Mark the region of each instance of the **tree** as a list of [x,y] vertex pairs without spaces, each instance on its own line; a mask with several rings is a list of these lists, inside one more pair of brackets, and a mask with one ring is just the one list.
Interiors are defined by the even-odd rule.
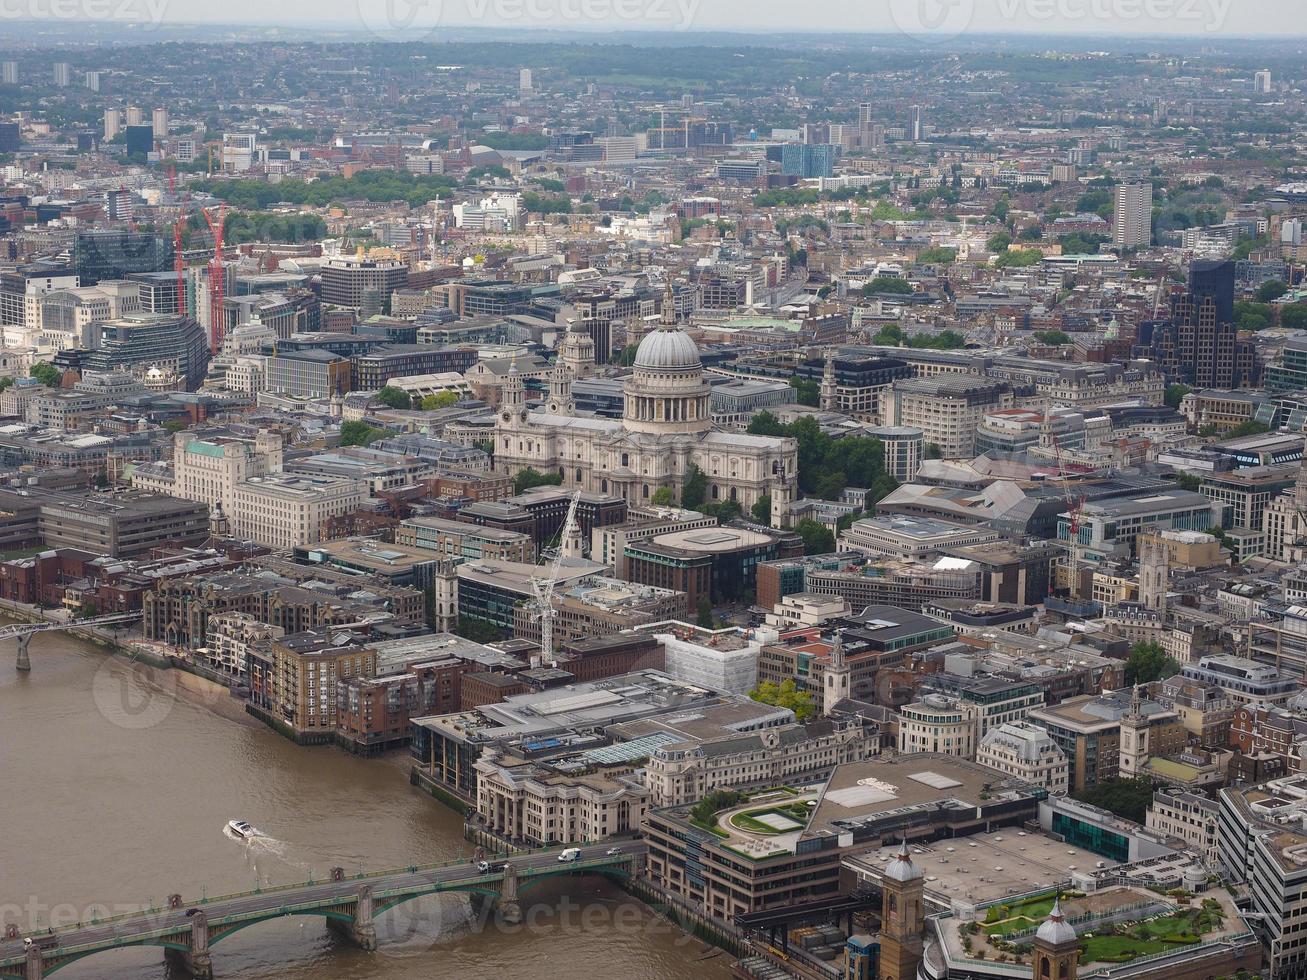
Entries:
[[1269,328],[1273,323],[1273,310],[1268,304],[1243,301],[1237,301],[1234,305],[1234,323],[1238,330],[1257,331]]
[[862,511],[854,511],[840,517],[837,523],[837,531],[841,533],[851,528],[854,523],[866,516]]
[[887,324],[881,328],[873,338],[873,345],[900,347],[907,341],[901,327],[896,324]]
[[939,460],[943,458],[942,450],[936,443],[927,443],[924,447],[924,457],[928,460]]
[[701,595],[698,601],[696,622],[699,627],[706,629],[713,629],[715,626],[712,603],[708,595]]
[[395,410],[407,410],[412,408],[412,400],[409,394],[397,388],[386,386],[377,394],[376,399],[385,407]]
[[168,419],[162,424],[162,428],[171,434],[175,434],[185,430],[190,426],[189,420],[183,419]]
[[1043,259],[1043,253],[1038,249],[1015,249],[1002,253],[995,262],[996,267],[1001,269],[1014,268],[1027,268],[1039,264]]
[[805,691],[798,691],[796,682],[792,679],[787,679],[778,685],[773,682],[765,682],[750,693],[751,699],[760,703],[791,709],[795,714],[797,720],[803,722],[812,717],[817,711],[812,695]]
[[31,367],[30,376],[50,388],[59,388],[62,380],[62,373],[52,364],[48,362],[38,362]]
[[460,397],[456,391],[445,391],[426,396],[421,401],[420,406],[421,410],[430,412],[453,406],[458,402]]
[[342,423],[339,445],[343,447],[356,446],[366,446],[390,434],[387,430],[373,427],[361,420],[353,420]]
[[1125,670],[1126,683],[1130,685],[1148,683],[1170,677],[1179,672],[1180,668],[1179,664],[1167,654],[1160,644],[1149,641],[1135,644],[1131,649]]
[[1095,786],[1073,794],[1073,798],[1100,808],[1140,824],[1145,822],[1147,811],[1153,800],[1153,786],[1148,778],[1136,779],[1114,779],[1102,781]]
[[804,539],[805,555],[821,555],[830,554],[835,551],[835,538],[829,528],[822,524],[807,517],[798,523],[794,530]]
[[755,521],[761,524],[770,526],[771,520],[772,497],[767,494],[762,494],[751,508],[751,514]]
[[521,494],[530,489],[541,486],[557,486],[562,484],[562,475],[558,473],[544,474],[532,468],[528,467],[517,474],[514,478],[514,494]]
[[1071,339],[1068,334],[1060,330],[1045,330],[1034,332],[1033,336],[1038,340],[1043,343],[1050,346],[1064,346],[1071,343]]
[[1253,435],[1257,435],[1266,433],[1270,431],[1268,426],[1256,420],[1248,420],[1228,431],[1224,435],[1224,439],[1230,439],[1241,438]]
[[1277,280],[1270,280],[1262,285],[1256,292],[1257,303],[1268,304],[1285,295],[1290,290],[1284,282]]
[[726,789],[721,789],[713,791],[689,810],[691,821],[703,827],[711,827],[716,814],[720,812],[743,804],[747,799],[746,795],[738,791]]
[[1287,329],[1307,329],[1307,303],[1298,303],[1284,306],[1280,309],[1280,320],[1281,326]]
[[914,289],[911,283],[902,278],[887,276],[878,276],[862,287],[863,294],[867,297],[886,294],[901,295],[909,295],[913,293]]
[[1181,384],[1171,384],[1166,388],[1164,398],[1165,404],[1169,407],[1175,409],[1179,408],[1184,398],[1192,389],[1188,386]]
[[775,437],[783,437],[786,433],[786,428],[773,413],[764,410],[757,413],[751,421],[747,429],[747,434]]
[[1186,473],[1178,473],[1173,476],[1177,484],[1184,489],[1193,492],[1199,492],[1202,481],[1200,477],[1194,474]]
[[700,510],[706,498],[708,482],[706,474],[695,464],[691,464],[682,487],[681,499],[683,507],[690,510]]
[[717,519],[720,524],[725,524],[742,516],[744,511],[738,502],[730,499],[716,502],[703,504],[698,510],[707,516]]
[[675,503],[675,495],[673,489],[669,487],[659,487],[652,496],[652,503],[656,506],[664,507],[673,506]]
[[957,260],[958,252],[957,248],[943,247],[931,247],[920,252],[917,257],[917,263],[924,265],[951,265]]
[[473,617],[460,616],[454,631],[457,636],[479,643],[490,643],[500,641],[508,638],[507,631],[488,621]]
[[15,384],[15,380],[12,376],[7,376],[0,379],[0,393],[1,393],[7,390]]
[[989,251],[999,253],[1005,252],[1013,242],[1012,235],[1006,231],[1001,231],[990,237],[987,242],[987,247]]
[[818,407],[820,403],[820,386],[815,380],[801,378],[797,376],[792,376],[789,383],[796,391],[799,404],[811,407]]

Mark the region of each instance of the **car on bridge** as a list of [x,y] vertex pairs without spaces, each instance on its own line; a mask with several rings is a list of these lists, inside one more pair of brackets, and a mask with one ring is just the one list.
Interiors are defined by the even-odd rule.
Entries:
[[559,854],[558,862],[575,862],[580,858],[581,852],[579,848],[574,847],[565,849]]

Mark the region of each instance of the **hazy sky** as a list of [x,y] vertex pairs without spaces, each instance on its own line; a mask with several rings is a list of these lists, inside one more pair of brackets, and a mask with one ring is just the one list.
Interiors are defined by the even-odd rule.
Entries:
[[777,30],[899,32],[936,42],[970,32],[996,32],[1212,36],[1307,35],[1303,0],[431,0],[323,0],[270,3],[265,0],[228,0],[216,5],[206,0],[153,0],[163,5],[164,20],[196,21],[358,24],[380,33],[428,33],[442,25],[479,25],[489,27],[552,27],[565,30],[623,28],[756,31]]

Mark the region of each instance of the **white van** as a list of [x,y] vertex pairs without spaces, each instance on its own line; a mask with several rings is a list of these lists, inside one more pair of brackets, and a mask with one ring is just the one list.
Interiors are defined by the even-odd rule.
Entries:
[[574,847],[563,850],[558,857],[558,862],[574,862],[578,860],[581,853],[579,848]]

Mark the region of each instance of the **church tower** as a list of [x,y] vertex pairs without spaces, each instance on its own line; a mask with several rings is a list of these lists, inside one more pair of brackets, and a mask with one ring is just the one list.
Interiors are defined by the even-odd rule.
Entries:
[[438,633],[454,632],[458,624],[458,581],[455,561],[445,559],[437,563],[431,586],[431,621],[428,625]]
[[1033,980],[1076,980],[1077,974],[1079,951],[1078,937],[1073,926],[1065,920],[1060,908],[1060,903],[1056,899],[1047,920],[1039,926],[1033,942]]
[[831,412],[839,412],[838,388],[832,351],[827,350],[826,355],[823,376],[820,388],[820,407],[822,411]]
[[1149,758],[1150,736],[1149,720],[1143,711],[1140,688],[1137,684],[1133,689],[1129,710],[1120,718],[1119,771],[1121,779],[1136,778],[1143,775]]
[[581,320],[577,320],[569,328],[560,347],[559,360],[571,370],[574,378],[587,378],[594,374],[596,366],[596,344]]
[[575,411],[575,406],[572,394],[572,387],[574,376],[570,367],[560,359],[553,369],[550,376],[550,396],[547,405],[547,412],[552,415],[573,415]]
[[1163,542],[1152,536],[1140,536],[1140,552],[1139,591],[1140,601],[1147,609],[1164,614],[1166,609],[1167,594],[1169,578],[1169,551]]
[[842,631],[836,633],[833,640],[829,663],[825,670],[825,683],[823,689],[822,711],[825,716],[829,717],[837,703],[851,696],[851,669],[844,656],[842,641]]
[[922,870],[913,863],[905,840],[885,871],[883,881],[883,897],[879,980],[914,980],[923,954],[923,902],[924,880]]
[[230,538],[230,524],[219,500],[212,509],[210,515],[210,543],[216,543]]

